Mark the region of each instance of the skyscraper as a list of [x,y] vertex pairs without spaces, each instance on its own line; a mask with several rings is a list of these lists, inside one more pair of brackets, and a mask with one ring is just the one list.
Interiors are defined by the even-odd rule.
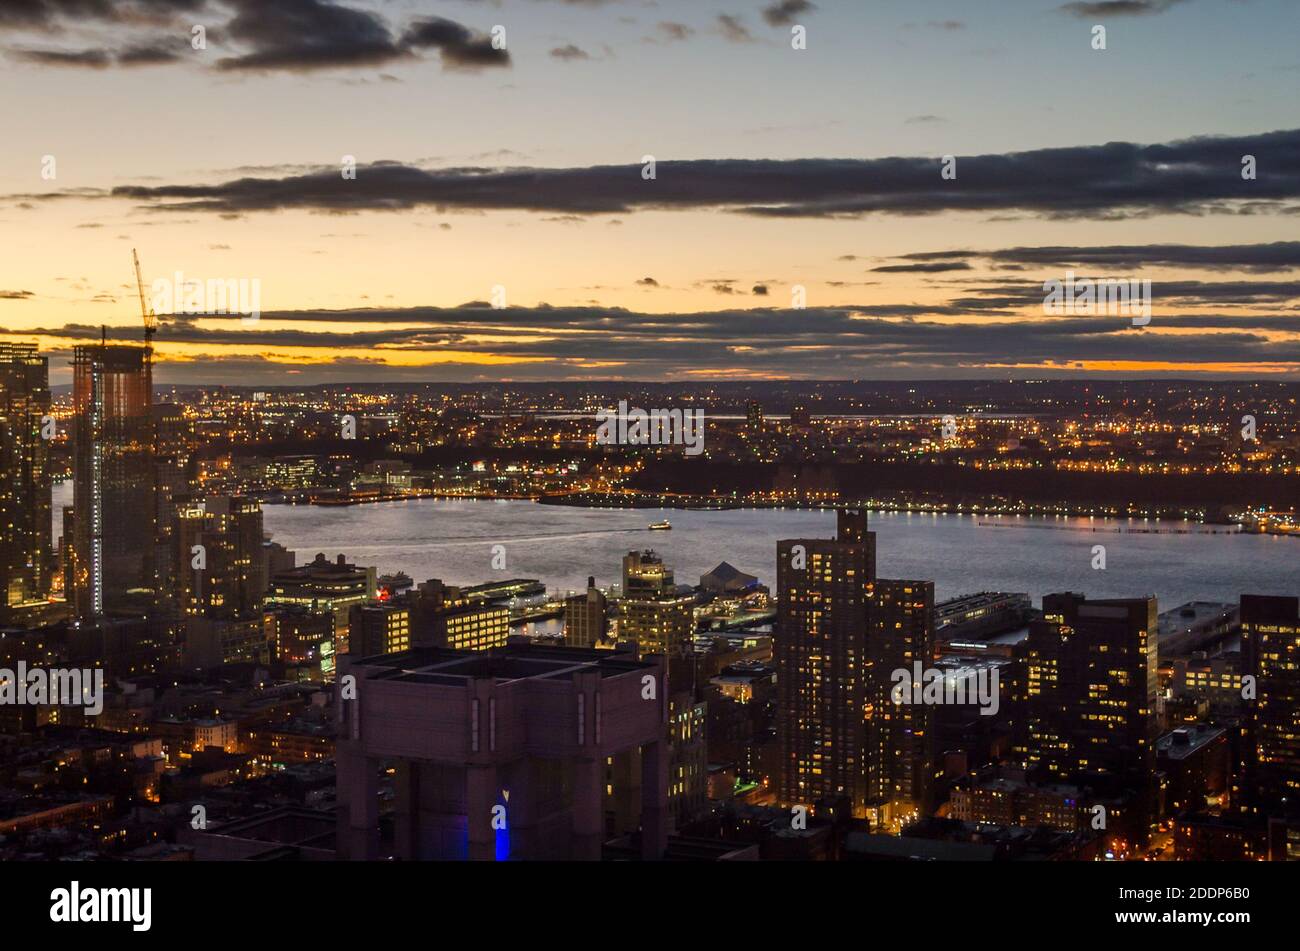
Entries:
[[[188,558],[179,563],[175,562],[176,549],[175,536],[177,525],[177,499],[191,494],[193,484],[193,455],[191,451],[188,424],[180,407],[173,403],[153,404],[155,477],[156,481],[157,536],[155,570],[160,585],[167,586],[174,577],[179,565],[188,564]],[[163,600],[173,600],[174,592],[165,590]]]
[[1255,677],[1255,696],[1245,698],[1247,735],[1245,773],[1246,804],[1256,811],[1279,816],[1300,814],[1300,597],[1241,596],[1241,628],[1244,675]]
[[1080,784],[1102,794],[1121,792],[1136,806],[1131,827],[1135,835],[1144,839],[1154,806],[1155,743],[1159,733],[1156,716],[1157,668],[1157,603],[1155,597],[1091,601],[1076,593],[1044,595],[1042,619],[1031,623],[1026,643],[1026,722],[1016,748],[1025,767],[1039,779]]
[[45,602],[50,592],[52,574],[50,473],[48,467],[48,440],[42,437],[42,421],[50,409],[47,359],[38,355],[35,345],[0,343],[0,624],[23,620],[24,607]]
[[778,614],[773,648],[778,674],[778,740],[781,765],[777,798],[784,804],[809,804],[824,798],[848,797],[855,814],[865,814],[870,794],[863,758],[866,750],[868,591],[875,574],[875,533],[868,531],[865,512],[838,512],[836,539],[779,540],[777,551]]
[[73,510],[73,589],[68,593],[77,619],[93,618],[126,603],[131,590],[154,589],[155,501],[155,474],[153,466],[152,384],[149,351],[140,347],[99,345],[74,348]]
[[213,496],[205,500],[183,501],[174,504],[173,550],[168,559],[175,569],[166,586],[182,616],[228,617],[260,612],[268,585],[263,538],[263,515],[258,500],[241,497]]
[[894,703],[893,694],[895,670],[912,671],[917,662],[927,669],[934,660],[934,582],[876,579],[869,607],[871,620],[868,648],[868,749],[866,759],[871,804],[879,813],[874,817],[880,825],[892,828],[909,816],[924,817],[931,812],[936,768],[935,707],[924,703]]
[[778,698],[777,731],[781,764],[777,799],[788,805],[847,798],[854,815],[870,819],[875,828],[894,829],[908,817],[924,817],[930,810],[935,767],[933,710],[925,705],[894,702],[894,671],[933,662],[933,582],[876,579],[875,534],[868,530],[865,511],[842,510],[837,514],[837,538],[778,541],[778,612],[774,643]]

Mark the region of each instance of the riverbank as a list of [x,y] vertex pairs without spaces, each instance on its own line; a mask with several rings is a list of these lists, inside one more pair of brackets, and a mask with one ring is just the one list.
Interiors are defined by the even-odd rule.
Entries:
[[[265,528],[277,542],[298,552],[300,563],[320,552],[377,568],[380,574],[402,571],[416,579],[440,578],[450,584],[473,585],[504,577],[539,578],[549,591],[585,591],[589,575],[603,588],[620,583],[622,559],[631,549],[654,548],[674,571],[678,583],[693,584],[724,561],[774,587],[779,539],[834,537],[835,517],[829,506],[704,509],[567,506],[515,500],[411,499],[396,505],[373,504],[344,507],[265,505]],[[974,591],[1017,591],[1037,599],[1049,592],[1078,591],[1095,598],[1157,595],[1163,608],[1194,600],[1234,602],[1244,593],[1295,594],[1294,546],[1272,536],[1207,529],[1201,523],[1050,517],[998,517],[913,511],[877,512],[870,513],[880,577],[934,580],[936,601]],[[1106,546],[1108,571],[1095,568],[1094,545]],[[673,531],[651,532],[649,524],[669,518]]]
[[545,496],[536,499],[540,504],[600,508],[649,509],[666,508],[693,511],[714,511],[774,509],[790,510],[829,511],[846,507],[882,512],[990,516],[1101,518],[1173,521],[1241,527],[1237,522],[1208,520],[1204,509],[1163,508],[1153,509],[1087,504],[1056,503],[1046,504],[995,502],[919,502],[887,498],[827,499],[746,498],[733,500],[706,496],[687,496],[663,493],[615,494],[576,493],[567,495]]

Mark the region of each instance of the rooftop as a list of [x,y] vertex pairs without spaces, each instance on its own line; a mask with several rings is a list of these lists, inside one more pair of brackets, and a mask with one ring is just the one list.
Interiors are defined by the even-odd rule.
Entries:
[[1225,729],[1205,724],[1195,724],[1190,726],[1180,727],[1159,738],[1157,742],[1157,753],[1175,760],[1181,760],[1193,754],[1225,733]]
[[585,668],[599,671],[602,677],[610,677],[635,671],[655,669],[655,664],[638,660],[632,655],[622,652],[571,647],[556,647],[532,644],[511,644],[484,652],[432,647],[423,647],[397,653],[361,658],[353,662],[358,666],[388,669],[375,675],[379,679],[435,684],[455,685],[470,679],[490,678],[501,681],[535,678],[570,678],[574,671]]

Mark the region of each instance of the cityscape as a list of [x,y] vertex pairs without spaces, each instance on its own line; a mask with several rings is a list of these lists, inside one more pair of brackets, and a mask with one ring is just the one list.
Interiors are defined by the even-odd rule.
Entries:
[[[6,490],[4,661],[12,689],[40,670],[101,672],[102,697],[54,695],[2,706],[7,736],[4,858],[130,857],[243,858],[287,850],[337,858],[454,859],[652,857],[815,859],[963,858],[1288,860],[1300,853],[1300,825],[1292,819],[1299,619],[1296,595],[1251,593],[1162,605],[1157,597],[1093,598],[1085,592],[961,591],[937,600],[934,581],[878,575],[876,520],[911,512],[1007,529],[1006,546],[1046,528],[1106,543],[1069,551],[1085,581],[1134,533],[1213,546],[1258,538],[1237,556],[1279,562],[1275,584],[1296,580],[1294,487],[1300,458],[1299,385],[992,383],[958,389],[941,384],[785,386],[788,408],[738,386],[622,388],[623,397],[703,407],[706,451],[691,459],[676,445],[600,443],[595,416],[615,387],[325,387],[299,391],[156,387],[152,350],[145,343],[77,346],[71,391],[51,393],[47,360],[34,345],[4,344]],[[489,506],[507,501],[572,524],[571,511],[621,519],[608,542],[624,549],[620,565],[591,560],[585,587],[511,573],[517,556],[537,543],[514,526],[453,549],[456,578],[414,578],[400,557],[369,565],[347,549],[375,541],[338,528],[328,551],[295,551],[278,540],[278,511],[308,514],[321,528],[397,506],[425,532],[447,522],[438,505]],[[780,539],[750,574],[724,534],[708,547],[718,564],[686,579],[659,553],[698,511],[754,519],[762,508],[828,517],[823,534]],[[998,480],[991,495],[962,475],[1021,470],[1107,473],[1102,483],[1051,482],[1059,497]],[[1260,407],[1254,441],[1204,410],[1228,420]],[[414,805],[423,782],[445,790],[444,812]],[[512,791],[508,838],[491,825],[503,788]],[[879,546],[884,575],[897,553]]]
[[[0,8],[0,73],[34,88],[0,171],[0,226],[20,238],[0,274],[0,863],[49,871],[49,921],[151,924],[137,896],[119,907],[91,882],[175,886],[204,864],[293,865],[294,888],[369,891],[311,870],[460,861],[679,868],[721,862],[1037,866],[1027,893],[1092,881],[1114,922],[1251,923],[1241,867],[1300,860],[1300,146],[1293,6],[1283,0],[1014,1],[982,14],[952,0],[900,4],[560,2],[42,0]],[[227,126],[145,148],[120,130],[174,117],[168,82]],[[851,65],[877,56],[897,82],[871,111],[871,137],[849,130]],[[1220,863],[1230,873],[1177,884],[1224,886],[1190,897],[1153,871],[1171,863]],[[1079,106],[1114,109],[1106,121],[1061,122],[1080,82]],[[1119,917],[1154,901],[1184,899],[1168,919]],[[75,100],[80,119],[47,136],[42,121]]]

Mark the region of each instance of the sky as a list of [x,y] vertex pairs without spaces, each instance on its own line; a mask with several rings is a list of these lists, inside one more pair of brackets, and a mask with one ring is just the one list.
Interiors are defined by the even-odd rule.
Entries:
[[[0,6],[0,230],[0,339],[36,342],[50,355],[52,383],[67,382],[71,347],[89,341],[142,339],[132,248],[139,252],[147,297],[160,315],[154,379],[170,383],[284,384],[365,381],[828,379],[1105,376],[1300,379],[1300,5],[1291,0],[680,0],[9,0]],[[1151,280],[1151,318],[1044,312],[1044,281],[1081,277]],[[208,281],[243,281],[258,303],[256,320],[206,296]]]

